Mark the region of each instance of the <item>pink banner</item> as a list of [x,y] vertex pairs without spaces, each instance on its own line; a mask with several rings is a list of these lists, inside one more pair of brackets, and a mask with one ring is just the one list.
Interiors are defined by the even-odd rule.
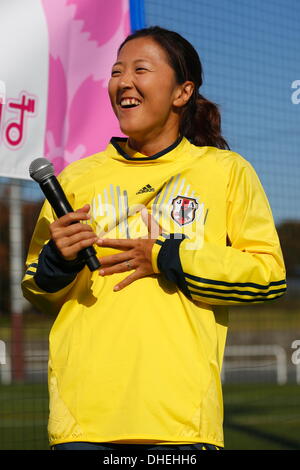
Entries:
[[129,0],[41,0],[47,22],[49,41],[49,63],[48,102],[45,135],[45,156],[53,162],[56,173],[60,172],[66,165],[73,161],[90,155],[104,149],[113,135],[122,135],[110,105],[107,88],[111,67],[115,60],[118,47],[130,31],[129,8]]

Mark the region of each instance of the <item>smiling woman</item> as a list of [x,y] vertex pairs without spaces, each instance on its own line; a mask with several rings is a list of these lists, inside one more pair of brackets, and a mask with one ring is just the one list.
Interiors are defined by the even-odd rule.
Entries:
[[[229,305],[272,301],[285,293],[285,267],[270,207],[260,182],[252,166],[240,155],[230,150],[221,133],[221,121],[217,106],[198,93],[202,82],[202,67],[198,54],[190,43],[177,33],[153,26],[130,35],[119,48],[109,84],[110,100],[125,138],[114,137],[104,151],[72,163],[58,177],[75,211],[56,220],[49,203],[44,203],[31,243],[27,260],[27,271],[22,284],[25,297],[43,311],[50,311],[58,315],[50,334],[49,384],[50,397],[49,438],[55,449],[92,448],[98,450],[123,445],[200,450],[223,448],[223,407],[220,375],[226,339]],[[94,244],[101,263],[101,270],[92,273],[87,269],[81,249]]]
[[[122,88],[125,84],[124,95],[129,96],[129,91],[133,86],[139,94],[138,88],[145,86],[153,96],[149,95],[149,101],[157,108],[153,110],[157,118],[163,112],[168,110],[167,118],[172,120],[162,123],[171,125],[173,132],[177,131],[177,135],[184,135],[192,142],[197,145],[212,145],[224,149],[229,148],[227,143],[221,135],[221,118],[217,106],[198,92],[203,82],[202,76],[203,72],[201,62],[197,52],[187,40],[175,32],[156,27],[151,28],[143,29],[127,37],[119,48],[117,61],[113,67],[112,78],[118,78],[118,83],[111,79],[109,89],[110,96],[113,108],[117,116],[117,109],[114,105],[114,94],[116,98],[116,87]],[[140,58],[136,58],[136,47],[140,53]],[[164,101],[169,99],[171,101],[164,106]],[[129,79],[130,83],[124,83],[124,79]]]
[[[113,109],[119,121],[122,132],[129,137],[128,145],[146,155],[152,155],[169,146],[179,137],[180,108],[186,104],[192,94],[194,86],[192,82],[187,81],[181,85],[177,84],[174,72],[168,61],[167,55],[162,47],[150,37],[140,37],[125,43],[120,49],[117,62],[114,66],[109,84],[109,93]],[[135,55],[138,49],[140,56]]]

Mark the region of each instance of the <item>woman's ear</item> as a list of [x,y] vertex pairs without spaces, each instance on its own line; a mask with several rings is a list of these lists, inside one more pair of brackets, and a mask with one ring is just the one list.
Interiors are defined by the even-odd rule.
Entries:
[[193,93],[195,87],[194,83],[190,81],[187,81],[182,84],[178,85],[173,103],[174,107],[182,107],[186,105],[190,98]]

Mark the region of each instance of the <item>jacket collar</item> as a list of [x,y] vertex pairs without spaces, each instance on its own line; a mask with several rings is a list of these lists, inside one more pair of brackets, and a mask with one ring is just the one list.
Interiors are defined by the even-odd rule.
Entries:
[[154,155],[150,156],[146,156],[129,147],[127,138],[119,137],[112,137],[109,147],[113,146],[114,152],[111,153],[112,158],[126,162],[137,162],[143,163],[148,162],[152,162],[156,160],[160,162],[168,160],[173,159],[174,153],[184,147],[188,141],[185,137],[179,137],[173,144],[161,151]]

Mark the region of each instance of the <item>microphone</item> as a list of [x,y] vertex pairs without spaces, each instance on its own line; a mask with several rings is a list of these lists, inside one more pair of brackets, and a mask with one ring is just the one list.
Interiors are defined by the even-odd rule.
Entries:
[[[29,171],[30,177],[38,183],[42,191],[58,217],[62,217],[68,213],[73,211],[73,209],[68,201],[60,184],[54,174],[54,168],[51,162],[45,158],[37,158],[30,163]],[[83,249],[79,252],[83,257],[90,271],[94,271],[100,267],[100,263],[97,257],[94,247],[91,246]],[[80,222],[72,222],[76,224]]]

